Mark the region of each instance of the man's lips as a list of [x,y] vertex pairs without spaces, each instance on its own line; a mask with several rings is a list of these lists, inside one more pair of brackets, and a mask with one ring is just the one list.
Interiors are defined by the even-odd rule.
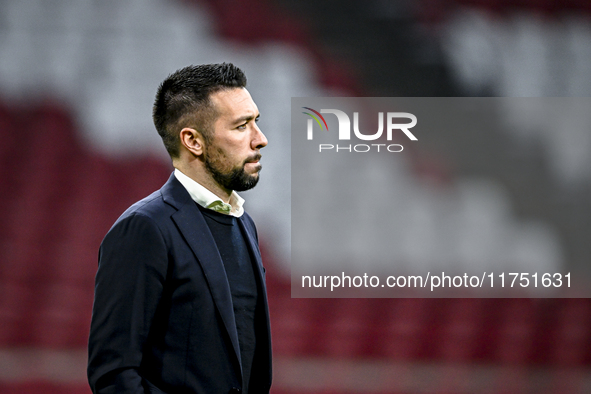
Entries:
[[246,160],[244,166],[245,170],[249,171],[247,172],[258,173],[262,168],[262,166],[259,162],[261,156],[260,154],[256,155],[256,156]]
[[262,156],[262,155],[259,154],[254,157],[246,160],[245,163],[245,164],[250,163],[258,163]]

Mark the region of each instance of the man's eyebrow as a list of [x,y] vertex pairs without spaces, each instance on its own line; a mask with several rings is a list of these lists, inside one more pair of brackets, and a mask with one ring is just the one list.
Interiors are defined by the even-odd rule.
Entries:
[[236,119],[233,123],[236,124],[241,124],[245,122],[247,122],[254,119],[258,119],[260,117],[260,113],[255,114],[257,115],[246,115]]

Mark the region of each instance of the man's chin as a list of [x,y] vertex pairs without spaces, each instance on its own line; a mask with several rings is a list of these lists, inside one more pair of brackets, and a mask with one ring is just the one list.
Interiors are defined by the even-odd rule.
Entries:
[[255,187],[259,180],[259,175],[258,171],[252,174],[247,173],[245,169],[240,176],[235,176],[232,180],[228,186],[230,186],[229,189],[234,190],[239,192],[249,190]]

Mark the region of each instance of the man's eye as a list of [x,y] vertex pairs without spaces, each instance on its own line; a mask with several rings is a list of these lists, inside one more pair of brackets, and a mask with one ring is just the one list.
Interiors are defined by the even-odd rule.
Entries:
[[246,124],[244,124],[237,127],[237,128],[242,130],[246,129]]

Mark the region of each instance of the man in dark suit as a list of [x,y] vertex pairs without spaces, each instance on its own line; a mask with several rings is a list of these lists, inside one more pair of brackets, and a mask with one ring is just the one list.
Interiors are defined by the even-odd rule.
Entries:
[[93,393],[268,393],[271,385],[271,344],[265,279],[254,222],[242,208],[243,200],[236,192],[253,188],[259,179],[261,150],[268,142],[257,125],[259,111],[245,87],[246,79],[242,71],[230,63],[186,67],[170,75],[159,87],[153,113],[155,125],[171,157],[175,171],[161,189],[131,206],[115,223],[105,237],[100,247],[89,346],[88,378]]

